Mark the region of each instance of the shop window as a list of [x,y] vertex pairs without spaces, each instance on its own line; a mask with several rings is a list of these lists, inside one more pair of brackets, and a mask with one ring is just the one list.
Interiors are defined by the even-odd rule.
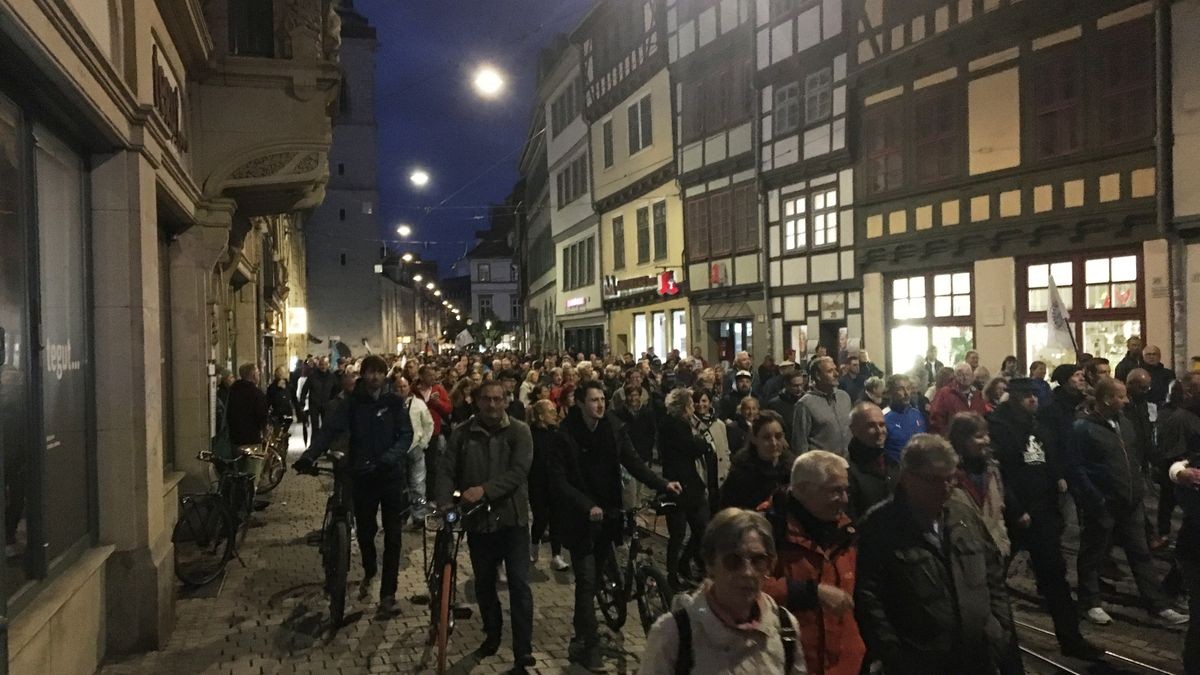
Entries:
[[661,358],[666,355],[667,336],[666,315],[664,312],[656,312],[652,314],[652,339],[651,343],[655,354]]
[[672,328],[671,339],[672,349],[679,351],[681,358],[686,358],[688,354],[687,349],[687,333],[686,312],[683,310],[674,310],[671,312],[672,320]]
[[644,314],[635,314],[633,317],[633,346],[632,353],[638,358],[647,351],[649,345],[648,338],[647,316]]
[[[1127,337],[1141,334],[1145,321],[1142,298],[1143,282],[1140,255],[1079,254],[1068,258],[1027,263],[1019,268],[1019,324],[1024,329],[1017,333],[1027,363],[1036,360],[1046,361],[1051,367],[1077,359],[1076,349],[1116,362],[1124,356]],[[1049,284],[1051,277],[1070,316],[1068,323],[1075,345],[1050,344],[1047,317],[1049,302]]]
[[949,364],[959,362],[973,346],[973,284],[971,272],[961,271],[896,278],[891,280],[889,303],[890,331],[890,370],[897,372],[908,371],[918,360],[922,360],[929,346],[936,346],[940,359]]

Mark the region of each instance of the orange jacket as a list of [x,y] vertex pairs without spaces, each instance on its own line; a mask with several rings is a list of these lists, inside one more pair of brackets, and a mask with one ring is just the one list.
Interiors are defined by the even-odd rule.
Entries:
[[797,517],[788,511],[799,507],[784,489],[759,507],[773,524],[778,558],[775,568],[764,584],[764,591],[792,611],[799,623],[801,640],[809,675],[858,675],[865,656],[865,647],[852,611],[837,615],[822,608],[816,597],[816,585],[821,584],[836,586],[853,597],[855,587],[856,549],[856,532],[849,518],[842,514],[837,522],[838,531],[832,538],[837,542],[827,549],[810,539]]

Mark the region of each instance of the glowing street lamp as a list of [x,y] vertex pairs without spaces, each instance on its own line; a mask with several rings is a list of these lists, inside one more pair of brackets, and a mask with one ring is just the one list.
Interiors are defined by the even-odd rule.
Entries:
[[410,174],[409,179],[412,184],[417,187],[424,187],[430,182],[430,176],[424,169],[415,169]]
[[435,289],[435,284],[432,282],[430,282],[426,284],[426,289],[431,291]]
[[483,65],[476,71],[473,83],[475,88],[478,93],[486,98],[494,98],[500,94],[504,87],[505,82],[503,77],[497,69],[489,65]]
[[442,293],[439,288],[439,290],[434,290],[434,296],[437,297],[441,297]]
[[397,227],[397,234],[401,237],[407,237],[411,235],[412,229],[408,224],[402,224]]
[[412,253],[406,253],[402,255],[402,260],[407,263],[413,261],[414,257]]
[[423,280],[423,276],[420,274],[416,274],[412,277],[414,282],[420,282]]

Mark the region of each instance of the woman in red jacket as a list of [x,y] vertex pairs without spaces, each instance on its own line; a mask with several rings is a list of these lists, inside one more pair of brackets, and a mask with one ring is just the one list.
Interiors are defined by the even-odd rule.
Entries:
[[766,581],[763,589],[796,616],[809,675],[859,675],[866,651],[853,613],[853,600],[857,554],[855,529],[844,512],[848,501],[848,466],[846,460],[835,454],[819,450],[812,450],[800,456],[793,466],[790,487],[779,491],[762,507],[775,532],[777,559],[773,572]]

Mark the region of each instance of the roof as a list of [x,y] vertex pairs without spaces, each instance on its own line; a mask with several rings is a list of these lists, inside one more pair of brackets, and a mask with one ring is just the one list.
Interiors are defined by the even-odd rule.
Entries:
[[499,240],[490,239],[482,241],[467,253],[466,257],[470,259],[495,258],[511,259],[513,255],[513,250],[504,239]]

